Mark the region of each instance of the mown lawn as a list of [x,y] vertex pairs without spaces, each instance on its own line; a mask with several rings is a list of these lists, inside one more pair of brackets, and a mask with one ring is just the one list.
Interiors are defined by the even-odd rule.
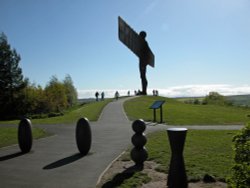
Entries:
[[[195,181],[202,180],[205,174],[213,175],[217,180],[225,181],[231,172],[231,168],[233,164],[233,159],[232,138],[238,131],[230,131],[220,130],[222,131],[214,130],[188,130],[183,154],[185,162],[186,167],[186,171],[189,181]],[[154,133],[148,135],[148,142],[146,146],[149,153],[149,160],[153,160],[160,164],[158,170],[167,173],[168,171],[170,161],[171,153],[168,137],[166,131]]]
[[[125,111],[127,114],[130,120],[140,119],[144,119],[146,121],[153,121],[153,110],[149,108],[155,100],[164,100],[166,101],[163,107],[163,121],[171,125],[231,125],[244,124],[249,121],[249,117],[247,117],[250,113],[250,108],[246,108],[231,106],[207,105],[203,105],[185,104],[177,100],[163,97],[143,96],[144,97],[139,97],[125,102],[124,107]],[[157,119],[159,122],[160,118],[159,110],[157,110]]]
[[[17,134],[17,128],[15,127],[0,127],[0,148],[3,147],[10,145],[16,144],[18,143]],[[32,130],[33,138],[36,139],[42,138],[47,136],[51,134],[45,132],[43,129],[37,128],[32,128]]]
[[[78,108],[67,112],[62,116],[53,117],[49,118],[37,119],[31,119],[33,125],[34,124],[66,124],[75,123],[77,122],[79,118],[84,117],[88,118],[91,121],[97,121],[104,107],[110,102],[111,102],[111,99],[106,99],[108,100],[96,102],[92,102],[84,105]],[[0,121],[1,124],[18,124],[19,122],[19,120],[14,120],[16,121]]]

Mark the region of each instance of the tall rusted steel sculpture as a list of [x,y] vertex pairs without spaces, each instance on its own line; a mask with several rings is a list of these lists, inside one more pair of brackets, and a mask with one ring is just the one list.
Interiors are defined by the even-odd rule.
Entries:
[[146,32],[142,30],[139,34],[134,31],[121,17],[118,17],[119,27],[119,38],[122,43],[123,43],[133,52],[139,57],[139,67],[141,80],[142,86],[142,90],[139,94],[143,95],[147,95],[147,88],[148,82],[146,76],[146,71],[147,65],[154,67],[155,63],[154,62],[154,55],[149,47],[147,42],[146,39]]

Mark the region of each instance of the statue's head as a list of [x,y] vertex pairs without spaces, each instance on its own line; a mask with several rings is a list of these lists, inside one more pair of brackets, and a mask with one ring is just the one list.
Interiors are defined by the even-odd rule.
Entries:
[[147,34],[146,33],[145,31],[141,31],[139,34],[139,36],[140,36],[144,39],[145,39]]

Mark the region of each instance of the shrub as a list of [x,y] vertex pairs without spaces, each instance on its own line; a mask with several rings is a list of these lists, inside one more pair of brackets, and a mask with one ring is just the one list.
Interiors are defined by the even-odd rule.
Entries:
[[235,187],[239,188],[244,187],[250,187],[250,123],[248,123],[245,128],[242,129],[240,133],[233,137],[235,156],[234,154],[234,159],[235,163],[232,169],[233,173],[231,178],[229,180],[229,187]]
[[61,116],[65,115],[61,112],[52,112],[48,114],[48,116],[49,118],[54,117]]
[[217,92],[209,92],[209,95],[206,96],[202,102],[202,104],[206,105],[207,104],[211,104],[222,105],[226,104],[225,97]]

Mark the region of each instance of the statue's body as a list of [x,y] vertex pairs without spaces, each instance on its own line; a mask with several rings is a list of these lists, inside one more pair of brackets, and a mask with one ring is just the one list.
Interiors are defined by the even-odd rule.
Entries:
[[148,84],[146,76],[146,70],[148,63],[147,64],[148,60],[148,53],[149,49],[148,44],[145,39],[146,37],[146,32],[142,31],[139,35],[144,41],[145,42],[141,43],[140,51],[139,62],[139,67],[141,80],[142,86],[142,92],[139,94],[146,95],[147,95],[147,86]]
[[134,31],[121,17],[118,17],[119,25],[119,39],[133,52],[139,57],[139,65],[140,75],[142,86],[142,91],[140,91],[139,95],[147,95],[147,87],[148,83],[146,77],[146,71],[147,65],[154,67],[154,55],[148,45],[147,41],[145,40],[146,36],[146,32],[142,30],[139,34]]

